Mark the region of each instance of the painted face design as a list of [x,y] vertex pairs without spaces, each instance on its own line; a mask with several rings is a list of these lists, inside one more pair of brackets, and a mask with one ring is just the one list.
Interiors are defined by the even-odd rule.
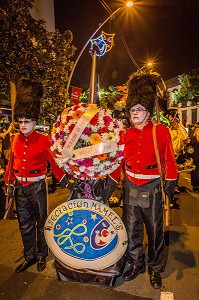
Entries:
[[20,130],[24,135],[28,135],[30,133],[34,130],[34,121],[30,120],[32,119],[20,118],[18,121]]
[[133,125],[135,125],[135,126],[140,124],[145,123],[143,124],[147,123],[149,116],[149,114],[147,110],[142,105],[138,104],[137,104],[131,108],[130,111],[130,119]]

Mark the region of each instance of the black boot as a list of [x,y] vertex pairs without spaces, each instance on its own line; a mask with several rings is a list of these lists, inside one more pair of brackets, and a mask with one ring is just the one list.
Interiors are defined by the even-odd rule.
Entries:
[[41,256],[39,256],[37,260],[37,269],[40,273],[41,272],[46,268],[46,258]]
[[177,201],[176,203],[177,199],[173,198],[171,202],[170,200],[170,208],[173,209],[180,209],[180,205],[178,203],[177,205]]
[[33,258],[28,260],[24,260],[15,270],[16,273],[19,273],[24,271],[28,268],[33,265],[37,262],[37,258],[35,257]]
[[137,266],[139,265],[133,264],[129,270],[124,273],[123,277],[125,281],[129,281],[134,279],[140,274],[144,273],[145,271],[145,264],[143,263],[144,264]]
[[156,272],[149,269],[148,272],[148,273],[150,277],[150,282],[151,286],[155,289],[160,289],[162,286],[162,281],[161,276],[159,272]]

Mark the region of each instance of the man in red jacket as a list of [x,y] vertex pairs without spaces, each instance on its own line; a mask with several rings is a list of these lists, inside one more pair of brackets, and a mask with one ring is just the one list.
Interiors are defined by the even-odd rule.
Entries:
[[157,75],[139,72],[136,72],[129,80],[128,84],[127,109],[132,127],[127,128],[124,155],[126,181],[124,185],[124,193],[123,220],[126,227],[129,241],[126,256],[126,260],[131,267],[126,271],[123,276],[126,281],[134,279],[140,274],[145,272],[145,262],[143,252],[144,224],[145,224],[148,237],[148,271],[150,278],[150,282],[153,288],[158,289],[162,287],[162,282],[160,274],[164,269],[164,246],[163,223],[163,205],[160,181],[160,177],[154,143],[154,134],[153,129],[155,125],[157,141],[157,146],[160,159],[161,169],[165,179],[165,191],[168,196],[172,197],[178,175],[177,167],[173,151],[169,129],[161,124],[154,125],[150,118],[153,113],[154,104],[157,96]]
[[17,273],[24,271],[33,264],[37,263],[37,271],[43,271],[46,266],[46,258],[48,254],[48,249],[44,235],[44,225],[47,218],[48,211],[47,202],[47,193],[46,170],[47,162],[50,162],[53,173],[63,186],[66,186],[67,180],[65,172],[55,163],[53,154],[50,149],[51,141],[49,136],[35,131],[35,126],[38,119],[40,106],[39,100],[42,94],[41,88],[39,84],[24,79],[23,82],[19,84],[16,102],[14,110],[14,116],[19,125],[20,133],[15,134],[11,140],[10,156],[5,175],[5,183],[14,186],[14,190],[19,226],[24,248],[24,256],[25,260],[15,269]]

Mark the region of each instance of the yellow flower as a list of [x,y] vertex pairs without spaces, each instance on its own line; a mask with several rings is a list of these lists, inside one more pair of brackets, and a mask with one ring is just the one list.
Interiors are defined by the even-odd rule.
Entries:
[[97,133],[93,133],[90,137],[90,142],[92,145],[97,144],[99,144],[101,141],[101,136]]
[[51,131],[51,134],[54,134],[56,131],[56,127],[55,129],[54,125]]
[[114,133],[110,132],[107,137],[107,140],[111,141],[115,141],[115,137]]

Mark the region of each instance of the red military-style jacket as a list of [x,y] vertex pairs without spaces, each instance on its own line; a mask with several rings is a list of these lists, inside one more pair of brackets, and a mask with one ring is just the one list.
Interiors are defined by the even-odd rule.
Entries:
[[[51,164],[52,171],[55,176],[60,182],[66,173],[60,168],[58,166],[55,162],[53,153],[50,149],[51,143],[50,137],[44,134],[34,131],[27,136],[24,136],[22,133],[18,133],[11,138],[11,144],[10,158],[6,169],[5,176],[5,181],[7,185],[8,183],[12,184],[16,180],[16,176],[25,178],[30,177],[37,177],[46,174],[47,170],[47,161]],[[33,182],[25,182],[17,180],[26,186]],[[14,158],[11,158],[12,154]]]
[[[149,121],[147,125],[141,130],[133,127],[126,130],[125,142],[124,157],[124,164],[125,174],[128,179],[132,182],[138,186],[144,185],[153,179],[141,179],[142,175],[159,175],[158,167],[154,145],[153,134],[153,122]],[[157,141],[160,159],[161,163],[162,173],[165,177],[166,180],[173,180],[177,179],[178,175],[178,171],[173,149],[171,138],[169,130],[165,125],[161,124],[156,124],[156,131]],[[117,180],[121,171],[121,167],[115,171],[110,175],[113,179]],[[136,178],[130,175],[128,175],[131,173],[138,175],[140,174],[140,178]]]

